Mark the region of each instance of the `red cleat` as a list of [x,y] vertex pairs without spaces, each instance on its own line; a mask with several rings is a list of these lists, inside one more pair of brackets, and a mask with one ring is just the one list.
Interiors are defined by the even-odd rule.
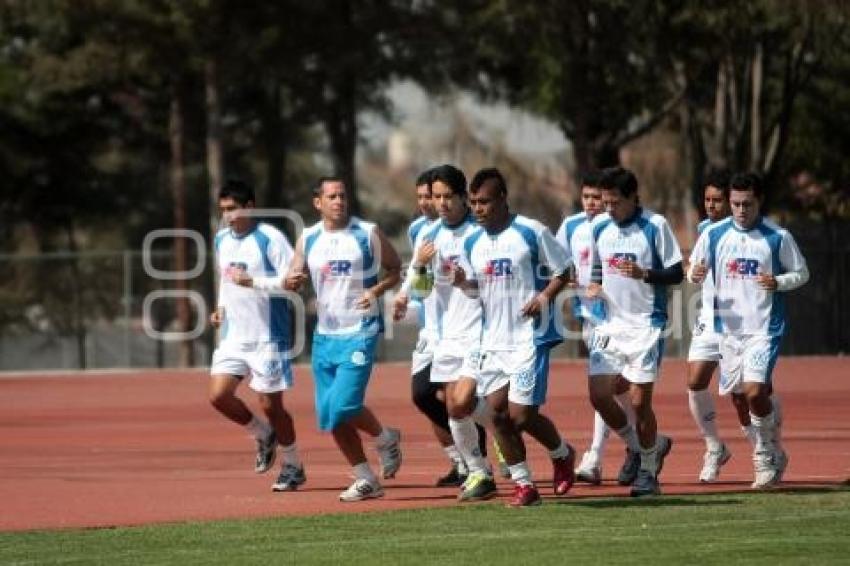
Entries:
[[568,445],[569,453],[567,457],[552,460],[553,466],[553,483],[554,493],[559,496],[565,495],[575,483],[576,479],[574,466],[575,462],[575,451],[572,446]]
[[532,485],[522,485],[516,484],[513,497],[509,503],[509,506],[514,507],[536,506],[542,504],[542,500],[536,488]]

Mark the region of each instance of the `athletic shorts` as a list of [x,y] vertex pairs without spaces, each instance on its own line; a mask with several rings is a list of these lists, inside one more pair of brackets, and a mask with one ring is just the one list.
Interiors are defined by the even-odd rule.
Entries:
[[603,324],[595,328],[591,342],[588,372],[591,377],[595,375],[621,375],[631,383],[654,383],[657,379],[664,347],[664,341],[661,335],[663,329],[650,327],[640,328],[621,328]]
[[431,332],[424,330],[420,330],[417,342],[411,356],[411,375],[415,375],[425,369],[432,364],[435,337],[433,337]]
[[462,376],[477,379],[475,374],[464,365],[469,352],[480,349],[480,342],[449,339],[442,339],[434,346],[433,359],[430,376],[430,381],[436,383],[444,383],[457,381]]
[[782,336],[741,335],[728,335],[723,337],[721,344],[721,351],[722,357],[720,363],[721,375],[719,389],[721,395],[743,392],[743,383],[748,382],[767,384],[772,383],[772,373],[777,360]]
[[723,336],[713,331],[713,329],[698,321],[695,326],[693,331],[687,360],[690,362],[701,361],[707,361],[718,362],[721,357],[720,344]]
[[363,409],[366,390],[371,375],[378,335],[325,335],[316,333],[313,338],[312,361],[312,369],[315,385],[315,408],[319,430],[330,431],[359,414]]
[[508,399],[511,403],[528,406],[541,406],[545,403],[548,383],[550,345],[545,346],[532,346],[514,351],[496,350],[471,350],[464,360],[463,375],[475,375],[478,385],[478,395],[485,397],[508,385]]
[[288,348],[285,343],[273,342],[245,343],[241,344],[222,342],[213,354],[210,371],[210,375],[231,375],[242,379],[246,377],[250,377],[249,386],[252,390],[261,393],[273,393],[283,391],[292,387],[293,381],[291,365],[289,359],[285,354]]

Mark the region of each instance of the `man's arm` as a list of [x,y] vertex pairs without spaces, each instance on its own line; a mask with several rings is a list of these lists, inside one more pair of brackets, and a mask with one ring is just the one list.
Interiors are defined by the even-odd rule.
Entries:
[[373,248],[375,249],[380,260],[380,264],[383,271],[383,278],[378,281],[373,287],[366,289],[364,293],[355,303],[355,307],[361,309],[370,309],[373,302],[384,294],[388,290],[396,286],[400,279],[401,261],[395,249],[380,229],[376,226],[372,235]]

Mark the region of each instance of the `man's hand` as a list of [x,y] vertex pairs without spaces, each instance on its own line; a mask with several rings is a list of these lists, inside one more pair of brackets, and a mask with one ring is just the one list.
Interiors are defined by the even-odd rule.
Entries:
[[408,305],[408,298],[407,294],[402,292],[397,295],[394,300],[393,305],[393,320],[397,322],[401,320],[406,316]]
[[603,289],[602,285],[596,282],[592,282],[588,284],[585,290],[585,294],[586,298],[591,299],[600,298],[603,294]]
[[233,267],[227,271],[226,276],[231,282],[244,287],[252,287],[253,283],[253,279],[243,268],[237,267]]
[[704,260],[699,260],[701,261],[692,267],[691,274],[691,278],[692,282],[698,284],[702,284],[705,280],[707,273],[708,269],[706,264]]
[[436,249],[432,241],[425,241],[417,250],[413,262],[414,266],[423,266],[428,265],[436,253]]
[[458,265],[454,265],[452,269],[452,282],[453,286],[457,287],[462,289],[467,282],[466,274],[464,269]]
[[645,271],[634,262],[629,260],[623,260],[618,265],[618,271],[622,276],[640,280],[644,279]]
[[210,322],[213,327],[219,328],[224,321],[225,312],[223,307],[220,306],[211,313],[210,318]]
[[301,272],[291,274],[284,279],[283,284],[283,288],[288,291],[298,292],[306,280],[307,276],[304,272]]
[[524,317],[537,317],[545,307],[546,303],[548,303],[547,299],[541,294],[536,294],[521,310],[521,315]]
[[371,312],[374,306],[377,302],[377,298],[371,290],[366,290],[361,296],[354,304],[354,307],[358,310]]
[[769,291],[775,291],[778,285],[775,277],[771,274],[759,273],[756,278],[758,285],[763,289]]

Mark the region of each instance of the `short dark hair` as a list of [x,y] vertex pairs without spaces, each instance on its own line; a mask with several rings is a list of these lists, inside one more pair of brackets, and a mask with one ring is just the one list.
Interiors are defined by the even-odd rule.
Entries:
[[320,197],[322,193],[322,188],[325,183],[330,182],[339,182],[345,185],[344,179],[340,176],[332,175],[320,177],[314,186],[312,192],[314,197]]
[[746,172],[733,175],[730,182],[730,190],[743,191],[752,191],[755,197],[760,199],[763,195],[763,182],[762,178],[759,174],[752,172]]
[[507,185],[504,177],[498,169],[494,167],[490,167],[479,170],[474,176],[469,187],[469,192],[476,193],[485,182],[492,179],[496,181],[496,187],[500,192],[502,194],[507,195]]
[[713,169],[709,171],[704,180],[703,186],[703,190],[709,186],[713,186],[721,190],[726,198],[728,197],[731,175],[730,171],[726,169]]
[[601,177],[601,171],[594,169],[584,172],[580,178],[580,182],[579,189],[585,186],[592,187],[598,187]]
[[252,202],[256,203],[255,193],[253,188],[247,183],[238,179],[228,179],[225,183],[219,190],[218,196],[219,200],[227,198],[231,198],[241,206],[245,206],[248,202]]
[[466,177],[460,169],[448,164],[444,164],[433,168],[430,172],[431,174],[429,184],[429,189],[434,182],[439,181],[445,184],[451,189],[452,193],[460,196],[465,197],[467,193]]
[[427,169],[419,174],[416,180],[415,185],[417,187],[424,185],[429,185],[429,191],[430,187],[431,177],[433,169]]
[[628,197],[637,193],[638,189],[638,182],[636,177],[633,172],[628,169],[619,166],[606,168],[602,170],[599,181],[599,188],[606,190],[617,190],[621,193],[623,197]]

